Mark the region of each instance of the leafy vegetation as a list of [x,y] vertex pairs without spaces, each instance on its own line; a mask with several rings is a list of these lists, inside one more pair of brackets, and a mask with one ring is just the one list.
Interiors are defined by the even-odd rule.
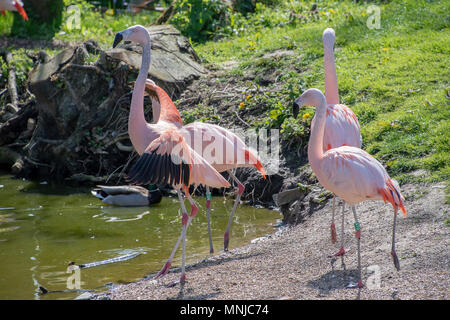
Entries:
[[228,24],[229,14],[229,8],[222,0],[181,0],[176,3],[175,8],[176,13],[175,14],[171,21],[182,33],[191,39],[196,42],[203,41],[210,38],[220,30],[224,26]]

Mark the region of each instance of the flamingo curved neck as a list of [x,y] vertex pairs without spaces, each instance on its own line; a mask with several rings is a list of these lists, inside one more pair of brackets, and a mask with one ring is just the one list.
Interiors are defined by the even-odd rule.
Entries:
[[155,123],[156,124],[159,120],[161,112],[161,105],[158,103],[153,103],[152,101],[152,105],[153,123]]
[[325,40],[324,41],[324,61],[325,83],[325,92],[326,100],[328,104],[339,104],[339,98],[337,78],[334,53],[333,50],[333,44]]
[[139,154],[142,154],[146,147],[147,147],[145,139],[148,128],[145,118],[143,105],[144,97],[145,83],[150,65],[151,59],[150,53],[151,47],[149,34],[147,32],[145,41],[143,43],[143,49],[141,67],[136,81],[134,87],[131,103],[128,124],[128,130],[131,142]]
[[316,107],[315,120],[315,124],[311,132],[308,147],[308,156],[309,162],[313,171],[317,176],[320,171],[321,170],[317,170],[323,157],[323,139],[325,126],[326,114],[326,104],[325,97],[320,99],[320,103]]

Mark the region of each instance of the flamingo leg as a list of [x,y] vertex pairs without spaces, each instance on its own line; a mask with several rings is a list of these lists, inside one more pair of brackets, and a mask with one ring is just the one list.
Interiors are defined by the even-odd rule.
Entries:
[[229,218],[226,230],[224,236],[224,251],[228,251],[229,237],[229,233],[234,214],[241,197],[245,189],[244,185],[239,181],[231,171],[232,170],[227,170],[228,173],[232,178],[238,185],[238,191],[233,207],[232,211]]
[[335,215],[335,199],[336,197],[333,193],[332,211],[332,215],[331,232],[331,240],[333,244],[337,242],[337,235],[334,221]]
[[206,186],[206,206],[207,214],[208,230],[210,249],[210,254],[213,254],[214,252],[212,238],[211,226],[210,219],[211,201],[211,194],[209,186]]
[[[159,278],[165,275],[169,271],[173,257],[178,247],[182,241],[184,242],[183,246],[185,247],[185,239],[187,227],[189,226],[193,218],[196,214],[198,212],[198,208],[194,201],[191,197],[187,197],[192,206],[191,213],[188,217],[187,212],[181,192],[178,195],[183,212],[182,225],[183,223],[183,229],[176,243],[168,260],[164,266],[161,270],[154,278]],[[182,267],[182,274],[181,279],[185,279],[185,274]],[[183,251],[182,258],[182,264],[183,266],[184,253]]]
[[[183,230],[182,234],[183,238],[182,247],[182,261],[181,272],[180,283],[182,283],[186,280],[185,269],[185,251],[186,235],[187,229],[190,223],[197,213],[198,211],[198,207],[192,197],[189,197],[189,193],[187,193],[187,197],[191,205],[191,212],[189,216],[183,216],[185,217],[185,221],[183,221]],[[180,192],[179,197],[180,198],[181,197],[181,193]]]
[[400,269],[400,265],[399,260],[396,253],[395,248],[395,235],[396,225],[397,213],[397,208],[394,208],[394,217],[393,226],[392,243],[392,247],[391,254],[393,258],[394,265],[398,272]]
[[346,269],[345,263],[344,260],[344,256],[346,252],[345,248],[344,247],[344,233],[345,215],[345,202],[344,200],[342,204],[343,208],[342,210],[341,225],[341,246],[340,250],[336,253],[336,256],[340,256],[341,258],[341,265],[344,270]]
[[[169,257],[169,258],[162,268],[154,278],[158,278],[162,277],[167,274],[171,266],[172,261],[175,254],[181,241],[182,239],[183,241],[183,235],[185,231],[185,227],[184,223],[183,224],[183,228],[181,233]],[[187,212],[181,192],[178,188],[177,190],[178,198],[179,198],[180,204],[182,210],[183,222],[186,216],[187,216]]]
[[336,253],[335,252],[334,256],[341,256],[342,258],[342,265],[346,266],[345,265],[343,261],[343,256],[346,252],[344,246],[344,231],[345,213],[345,201],[343,201],[342,205],[341,232],[341,246],[340,250]]
[[358,221],[356,210],[354,205],[353,204],[352,209],[354,216],[355,221],[354,225],[355,229],[355,236],[357,240],[357,245],[358,265],[358,276],[359,280],[357,286],[357,288],[359,288],[363,287],[362,280],[361,264],[360,245],[360,237],[361,233],[360,229],[360,225]]

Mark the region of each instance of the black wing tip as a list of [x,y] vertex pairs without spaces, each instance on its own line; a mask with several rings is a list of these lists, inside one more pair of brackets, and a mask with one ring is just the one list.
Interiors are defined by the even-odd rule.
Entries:
[[156,150],[150,153],[146,153],[142,154],[130,170],[129,174],[125,178],[127,182],[137,185],[143,185],[154,184],[160,186],[164,186],[168,184],[173,186],[181,184],[185,186],[189,186],[190,172],[190,166],[177,155],[163,154],[157,154]]

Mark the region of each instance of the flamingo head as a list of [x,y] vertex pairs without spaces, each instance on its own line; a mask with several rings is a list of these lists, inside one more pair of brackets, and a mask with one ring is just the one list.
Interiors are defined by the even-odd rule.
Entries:
[[307,90],[298,98],[294,101],[293,106],[293,112],[294,118],[296,118],[299,112],[300,107],[305,106],[318,106],[323,103],[326,104],[326,102],[324,94],[318,89],[313,88]]
[[137,43],[143,45],[149,42],[150,40],[150,36],[147,29],[144,27],[140,25],[135,25],[119,32],[116,35],[113,44],[113,48],[114,48],[122,41],[129,41]]
[[332,28],[328,28],[324,30],[323,35],[323,43],[324,47],[333,48],[334,48],[335,38],[335,32]]

